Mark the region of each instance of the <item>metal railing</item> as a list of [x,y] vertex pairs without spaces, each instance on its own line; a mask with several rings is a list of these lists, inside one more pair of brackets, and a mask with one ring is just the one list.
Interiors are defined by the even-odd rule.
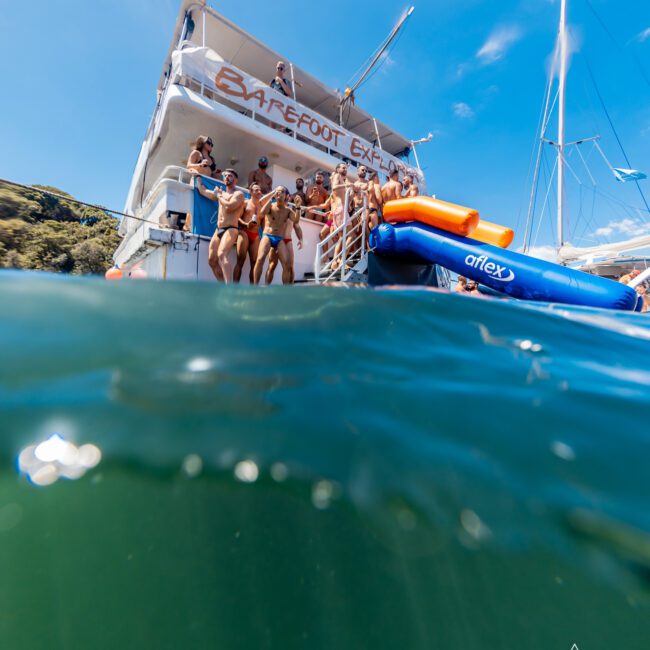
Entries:
[[[366,259],[367,249],[367,217],[368,213],[367,196],[363,196],[363,205],[350,215],[349,211],[350,199],[355,191],[351,188],[346,191],[343,209],[344,218],[342,223],[332,231],[317,245],[314,269],[315,282],[319,284],[335,280],[346,281],[355,270],[359,263]],[[333,248],[333,252],[329,249]]]

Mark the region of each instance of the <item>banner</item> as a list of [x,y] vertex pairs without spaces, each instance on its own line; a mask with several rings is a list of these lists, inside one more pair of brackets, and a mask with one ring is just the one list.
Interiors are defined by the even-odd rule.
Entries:
[[[213,236],[217,226],[219,205],[218,202],[207,198],[201,195],[195,181],[194,188],[194,204],[192,216],[192,234],[209,237]],[[202,177],[203,183],[206,189],[211,191],[218,187],[225,190],[226,186],[223,182]],[[250,194],[243,190],[246,199],[250,198]]]
[[175,72],[202,81],[220,96],[245,108],[334,151],[349,159],[387,175],[396,168],[401,174],[410,173],[422,184],[423,178],[419,170],[409,167],[401,160],[381,150],[314,111],[303,106],[257,79],[249,76],[230,64],[225,62],[215,53],[207,48],[188,48],[174,53],[173,58]]

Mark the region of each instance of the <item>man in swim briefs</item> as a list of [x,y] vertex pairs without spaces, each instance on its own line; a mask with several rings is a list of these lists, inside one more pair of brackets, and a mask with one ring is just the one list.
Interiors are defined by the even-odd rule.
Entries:
[[399,180],[399,172],[397,169],[393,169],[389,174],[387,183],[382,188],[382,198],[384,204],[390,201],[402,198],[402,191],[403,187],[402,184]]
[[240,221],[244,210],[245,198],[243,192],[235,187],[238,176],[236,171],[232,169],[226,169],[223,173],[223,179],[226,186],[225,191],[218,188],[212,191],[206,189],[200,176],[197,176],[197,186],[201,195],[218,203],[219,207],[217,228],[209,244],[208,262],[217,280],[227,284],[232,282],[232,270],[228,255],[236,243],[239,233],[239,225],[247,225]]
[[[326,228],[321,229],[321,241],[333,231],[343,224],[344,218],[345,196],[348,189],[355,187],[347,177],[348,168],[346,163],[339,163],[336,167],[334,173],[331,178],[331,193],[329,201],[330,207],[330,216],[326,224]],[[335,250],[335,259],[342,248],[342,239],[338,234],[335,238],[336,243]],[[335,271],[339,263],[339,261],[334,261],[332,267]]]
[[331,221],[331,227],[335,228],[343,223],[343,215],[345,203],[345,197],[347,190],[354,186],[347,177],[348,168],[346,163],[340,163],[336,166],[335,173],[332,175],[331,182],[332,206],[330,219]]
[[[291,276],[290,283],[292,284],[295,278],[294,265],[294,250],[292,240],[292,232],[294,228],[294,223],[290,218],[286,223],[283,242],[286,244],[289,258],[289,265],[291,269]],[[272,285],[274,274],[279,260],[277,250],[272,248],[269,255],[269,264],[267,268],[267,272],[265,278],[267,285]],[[299,216],[299,211],[296,211]]]
[[354,183],[355,193],[352,198],[354,209],[356,210],[362,207],[364,203],[364,196],[367,196],[369,186],[369,182],[367,178],[368,170],[365,165],[360,165],[357,170],[357,175],[358,179]]
[[368,226],[369,230],[375,227],[379,224],[383,202],[380,184],[378,174],[376,171],[371,171],[369,175],[368,200],[368,204],[369,208],[368,213]]
[[264,195],[270,192],[272,188],[272,179],[266,171],[268,164],[268,160],[265,155],[258,159],[258,169],[250,171],[248,179],[248,187],[250,188],[253,183],[259,184]]
[[287,221],[292,220],[298,239],[298,248],[302,249],[303,239],[303,234],[301,230],[297,213],[287,205],[289,193],[285,186],[279,186],[274,190],[275,203],[271,203],[273,197],[268,198],[261,208],[259,213],[260,217],[265,219],[265,225],[259,248],[254,271],[254,283],[258,285],[263,271],[264,261],[272,248],[276,249],[279,261],[282,265],[282,279],[284,284],[290,284],[292,275],[292,270],[289,263],[290,259],[285,241]]
[[[307,201],[307,206],[313,209],[322,210],[328,198],[328,193],[324,186],[324,174],[319,170],[315,175],[315,183],[308,188],[306,197]],[[308,211],[307,216],[316,221],[324,223],[328,219],[323,215],[317,214],[312,211]]]
[[403,182],[404,198],[415,197],[419,196],[419,190],[416,184],[414,183],[413,178],[410,174],[404,175]]
[[240,231],[237,242],[237,261],[233,275],[234,282],[240,282],[242,270],[248,254],[250,265],[249,282],[253,284],[254,273],[253,273],[260,241],[259,236],[261,225],[258,217],[261,206],[264,201],[271,197],[272,193],[263,196],[260,185],[254,182],[250,189],[252,197],[245,202],[244,211],[240,221],[241,224],[246,224],[246,227],[240,225]]

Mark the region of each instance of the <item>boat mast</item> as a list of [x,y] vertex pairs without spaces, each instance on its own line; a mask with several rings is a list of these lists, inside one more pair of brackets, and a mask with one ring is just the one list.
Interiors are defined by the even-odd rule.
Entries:
[[379,61],[384,53],[397,36],[408,18],[410,17],[415,9],[414,5],[410,7],[402,16],[394,27],[384,43],[372,60],[360,76],[358,80],[346,89],[340,102],[340,118],[342,118],[342,110],[344,105],[354,97],[354,93]]
[[558,249],[564,245],[564,221],[565,187],[564,179],[565,167],[565,111],[568,41],[566,20],[567,0],[561,0],[561,10],[558,43],[560,65],[559,76],[558,107],[558,138],[557,151],[558,159],[557,163],[558,171],[557,207]]

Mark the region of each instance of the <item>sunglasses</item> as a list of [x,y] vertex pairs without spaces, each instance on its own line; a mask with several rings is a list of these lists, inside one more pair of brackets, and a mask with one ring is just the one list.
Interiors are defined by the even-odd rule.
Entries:
[[283,71],[285,69],[284,66],[277,66],[277,70]]
[[205,145],[214,146],[212,141],[211,140],[207,140]]

